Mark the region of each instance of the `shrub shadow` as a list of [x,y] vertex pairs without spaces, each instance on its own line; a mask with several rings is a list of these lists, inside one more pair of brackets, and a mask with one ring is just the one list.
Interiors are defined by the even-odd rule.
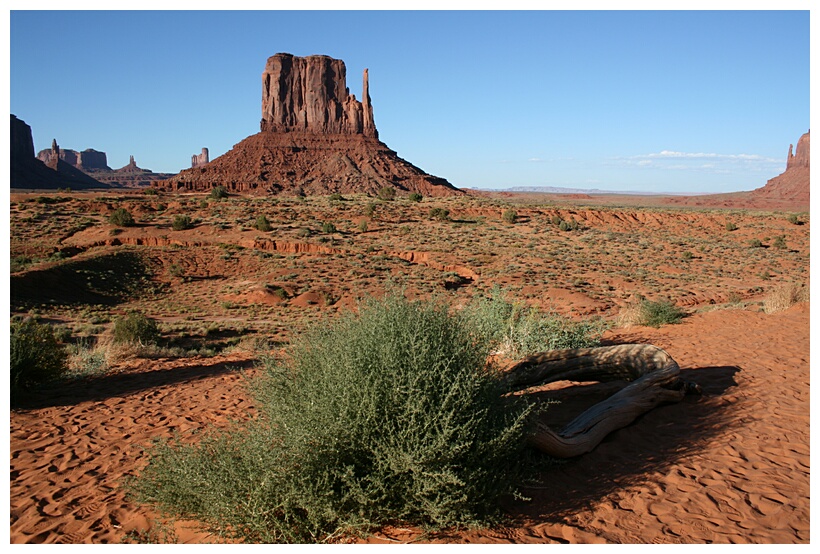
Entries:
[[253,359],[239,362],[220,362],[208,365],[204,364],[181,368],[165,369],[141,372],[114,374],[68,381],[57,381],[42,385],[16,399],[12,407],[21,410],[37,409],[61,406],[71,406],[88,401],[100,401],[113,397],[124,396],[147,390],[239,371],[253,367]]

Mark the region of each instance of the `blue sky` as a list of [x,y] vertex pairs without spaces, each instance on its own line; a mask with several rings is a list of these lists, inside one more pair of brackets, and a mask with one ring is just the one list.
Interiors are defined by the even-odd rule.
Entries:
[[105,150],[111,168],[123,167],[132,154],[140,167],[173,173],[190,166],[191,156],[207,146],[213,159],[259,129],[262,73],[267,57],[282,51],[297,55],[324,54],[346,61],[349,90],[360,99],[362,70],[368,67],[375,120],[381,139],[403,158],[459,187],[495,188],[549,186],[656,192],[722,192],[756,189],[784,170],[788,147],[810,128],[809,11],[319,11],[10,11],[10,111],[31,125],[36,150],[48,148],[55,137],[62,148]]

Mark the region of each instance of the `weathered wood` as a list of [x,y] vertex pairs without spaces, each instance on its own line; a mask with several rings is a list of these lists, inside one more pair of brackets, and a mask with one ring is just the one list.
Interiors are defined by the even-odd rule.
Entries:
[[680,401],[687,392],[697,390],[696,386],[681,380],[679,366],[665,351],[652,345],[640,344],[629,344],[605,347],[551,351],[530,356],[513,366],[503,377],[511,391],[563,380],[580,381],[600,381],[625,380],[631,383],[614,395],[586,410],[557,433],[539,421],[528,441],[535,447],[551,456],[563,458],[574,457],[591,451],[611,432],[630,424],[637,418],[660,404]]

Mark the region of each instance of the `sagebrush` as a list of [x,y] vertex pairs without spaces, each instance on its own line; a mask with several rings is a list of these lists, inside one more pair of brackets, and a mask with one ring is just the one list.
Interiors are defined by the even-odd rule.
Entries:
[[195,446],[163,442],[154,449],[149,466],[132,486],[139,498],[179,515],[197,518],[251,542],[330,542],[342,534],[363,533],[391,521],[435,527],[487,524],[498,516],[498,496],[512,492],[522,463],[526,425],[532,407],[518,396],[507,397],[496,372],[486,364],[490,344],[472,331],[465,318],[432,300],[412,302],[393,294],[383,300],[362,305],[358,314],[343,315],[334,325],[317,326],[297,339],[285,359],[266,363],[266,372],[251,386],[260,417],[223,433],[213,434]]

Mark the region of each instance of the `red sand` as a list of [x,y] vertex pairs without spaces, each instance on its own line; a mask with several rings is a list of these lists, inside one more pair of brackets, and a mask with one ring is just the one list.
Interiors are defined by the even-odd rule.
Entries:
[[[621,342],[650,342],[667,350],[680,364],[686,377],[704,388],[703,397],[688,397],[682,403],[660,407],[607,438],[597,449],[543,476],[541,488],[523,489],[532,501],[505,503],[514,520],[503,529],[470,531],[424,537],[416,530],[386,529],[366,542],[424,541],[469,543],[809,543],[809,304],[801,304],[773,315],[741,310],[723,310],[693,315],[679,324],[656,329],[639,327],[611,331],[604,338]],[[120,543],[131,531],[162,538],[150,511],[126,500],[120,481],[146,464],[142,450],[152,439],[245,417],[252,409],[238,372],[226,371],[246,361],[236,356],[206,359],[168,360],[138,360],[121,373],[93,382],[77,384],[35,399],[39,406],[10,413],[10,543]],[[217,538],[189,524],[176,523],[174,539],[180,542],[217,542]]]

